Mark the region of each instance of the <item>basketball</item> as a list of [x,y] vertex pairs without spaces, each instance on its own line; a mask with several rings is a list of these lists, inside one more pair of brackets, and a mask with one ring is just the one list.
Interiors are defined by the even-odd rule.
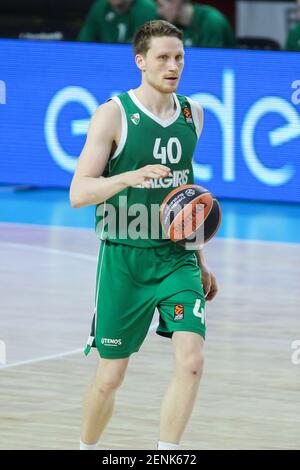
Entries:
[[221,219],[221,208],[219,202],[209,190],[203,187],[196,185],[183,185],[170,192],[164,200],[160,208],[160,219],[165,235],[173,241],[182,244],[192,244],[201,245],[208,242],[216,233],[220,227]]

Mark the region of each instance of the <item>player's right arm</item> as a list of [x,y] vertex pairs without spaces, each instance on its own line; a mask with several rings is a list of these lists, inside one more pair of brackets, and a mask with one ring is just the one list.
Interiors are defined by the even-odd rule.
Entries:
[[109,177],[103,177],[102,175],[112,152],[113,147],[118,145],[121,133],[121,115],[119,107],[115,102],[111,100],[98,108],[92,118],[89,127],[86,142],[79,158],[70,189],[70,200],[72,207],[77,208],[99,204],[126,188],[138,185],[142,185],[149,188],[150,184],[149,179],[156,178],[160,178],[168,175],[170,171],[166,166],[157,164],[155,165],[148,165],[137,170],[127,172]]

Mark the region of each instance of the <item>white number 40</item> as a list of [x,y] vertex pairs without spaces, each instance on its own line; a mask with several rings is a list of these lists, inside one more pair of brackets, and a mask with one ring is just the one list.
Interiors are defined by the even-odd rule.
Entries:
[[162,164],[166,164],[168,159],[170,163],[175,164],[179,162],[181,158],[182,154],[182,150],[180,142],[178,138],[173,137],[168,140],[167,147],[161,146],[161,138],[156,138],[153,151],[153,155],[155,159],[160,159]]

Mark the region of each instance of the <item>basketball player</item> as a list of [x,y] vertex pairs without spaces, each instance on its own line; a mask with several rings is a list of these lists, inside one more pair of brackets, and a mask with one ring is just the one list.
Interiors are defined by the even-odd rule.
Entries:
[[[203,347],[205,335],[205,300],[213,300],[217,291],[216,279],[205,265],[202,252],[190,251],[164,238],[110,236],[102,227],[96,286],[96,307],[86,353],[93,347],[97,347],[100,357],[98,368],[85,396],[80,446],[81,450],[94,450],[112,414],[116,392],[123,380],[131,354],[139,350],[147,334],[156,306],[161,315],[157,333],[172,340],[177,365],[161,405],[159,449],[177,449],[193,408],[203,368]],[[152,204],[161,204],[166,195],[178,185],[194,183],[192,164],[193,153],[202,129],[203,117],[201,108],[194,102],[176,93],[184,63],[184,52],[181,31],[166,21],[159,20],[146,23],[136,34],[134,42],[135,62],[141,73],[141,86],[108,101],[97,109],[91,120],[85,145],[80,156],[70,190],[70,199],[73,207],[96,205],[96,222],[98,227],[105,212],[99,209],[104,203],[112,205],[118,213],[123,209],[120,196],[126,197],[128,209],[139,203],[149,209]]]

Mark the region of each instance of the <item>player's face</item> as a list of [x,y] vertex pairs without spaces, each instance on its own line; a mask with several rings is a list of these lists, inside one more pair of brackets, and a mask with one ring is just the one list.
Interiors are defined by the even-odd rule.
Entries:
[[150,47],[145,57],[140,56],[141,59],[140,64],[137,59],[138,66],[144,71],[143,78],[153,87],[163,93],[171,93],[177,90],[184,64],[184,51],[182,41],[175,37],[151,37]]

